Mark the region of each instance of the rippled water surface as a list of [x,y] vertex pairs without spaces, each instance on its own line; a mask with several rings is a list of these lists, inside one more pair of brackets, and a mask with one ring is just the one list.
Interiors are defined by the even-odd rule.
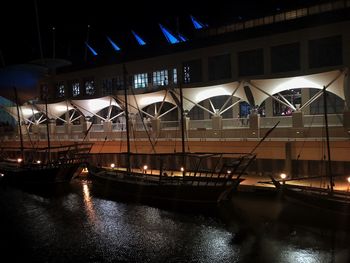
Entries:
[[76,179],[64,192],[48,196],[9,187],[0,187],[0,200],[1,222],[0,229],[2,258],[8,257],[8,262],[22,261],[31,262],[349,262],[350,256],[349,234],[345,231],[323,229],[322,227],[278,222],[262,217],[257,221],[243,214],[238,215],[226,208],[223,213],[219,212],[211,214],[177,212],[138,204],[103,199],[93,195],[91,191],[91,182]]

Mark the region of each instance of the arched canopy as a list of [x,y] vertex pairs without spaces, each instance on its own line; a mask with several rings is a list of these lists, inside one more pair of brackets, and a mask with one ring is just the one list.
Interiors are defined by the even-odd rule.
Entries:
[[[305,88],[310,88],[321,89],[325,86],[327,90],[345,100],[345,94],[344,90],[347,86],[346,77],[347,70],[335,70],[332,71],[309,75],[285,78],[265,79],[256,79],[203,87],[191,88],[183,88],[184,105],[183,106],[185,111],[189,111],[196,105],[202,101],[213,97],[222,96],[228,96],[235,97],[248,102],[247,93],[247,89],[249,86],[251,99],[258,106],[268,97],[285,90]],[[56,119],[63,114],[73,109],[79,110],[85,117],[97,115],[101,110],[111,106],[115,106],[123,110],[124,98],[123,94],[116,97],[109,96],[93,99],[73,100],[69,100],[48,104],[48,117]],[[165,102],[176,105],[174,95],[179,99],[179,89],[175,89],[171,91],[165,90],[134,95],[128,94],[129,113],[136,113],[148,106],[160,102]],[[45,104],[24,104],[21,108],[22,116],[27,119],[39,112],[46,113]],[[16,107],[3,107],[17,120],[17,114]]]
[[105,97],[98,98],[94,99],[76,100],[71,100],[72,105],[76,106],[83,115],[92,117],[93,116],[101,110],[110,106],[115,106],[119,108],[121,108],[120,106],[112,96],[107,96]]
[[[142,109],[146,107],[155,103],[164,101],[174,105],[176,105],[175,101],[173,99],[167,90],[160,90],[162,91],[151,92],[153,93],[138,94],[134,96],[135,95],[128,95],[128,99],[129,111],[131,113],[138,113],[138,109]],[[118,100],[124,101],[124,96],[118,96]]]
[[271,95],[287,90],[294,89],[310,88],[321,89],[325,86],[329,92],[334,94],[338,96],[343,99],[345,99],[343,86],[344,80],[344,75],[342,71],[338,70],[326,72],[316,74],[293,77],[285,78],[267,79],[263,79],[251,80],[247,83],[251,88],[256,104],[259,105],[267,98]]
[[[61,116],[65,113],[73,109],[73,106],[68,102],[70,101],[60,101],[62,102],[52,103],[47,105],[47,112],[48,110],[47,114],[50,119],[56,119],[60,116]],[[44,104],[35,104],[36,107],[38,111],[46,113],[46,105]]]
[[[183,107],[185,111],[190,111],[194,106],[202,101],[212,97],[221,96],[225,95],[237,97],[243,100],[247,100],[243,87],[240,82],[232,82],[229,83],[218,85],[202,87],[193,88],[189,88],[183,89],[183,94],[184,98]],[[179,92],[177,89],[176,93],[179,94]]]

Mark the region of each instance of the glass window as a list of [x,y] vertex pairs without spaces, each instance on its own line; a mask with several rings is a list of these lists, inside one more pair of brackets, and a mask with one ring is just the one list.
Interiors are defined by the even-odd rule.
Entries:
[[168,85],[168,70],[160,70],[162,71],[157,71],[153,72],[153,84],[156,86],[163,86]]
[[111,95],[112,93],[112,79],[103,79],[102,84],[102,94],[105,95]]
[[72,85],[72,93],[73,97],[76,96],[78,96],[80,93],[80,86],[79,82],[73,82]]
[[65,87],[63,82],[59,82],[58,84],[57,82],[56,88],[57,86],[57,91],[58,97],[64,97],[65,95]]
[[177,68],[174,68],[173,71],[173,84],[177,84]]
[[257,49],[255,50],[251,50],[239,52],[238,56],[239,76],[245,76],[260,75],[264,74],[264,60],[263,49]]
[[300,69],[300,47],[299,43],[292,43],[288,44],[271,47],[271,69],[273,73],[291,71]]
[[124,85],[123,81],[123,77],[121,76],[117,76],[113,78],[112,79],[113,90],[123,90]]
[[338,35],[340,36],[336,36],[319,39],[309,40],[309,67],[312,68],[324,67],[329,66],[342,65],[343,61],[342,40],[342,36]]
[[105,95],[110,95],[114,92],[118,90],[123,90],[123,77],[121,76],[115,76],[115,77],[104,79],[102,81],[102,94]]
[[202,64],[201,59],[197,59],[195,60],[187,61],[183,63],[183,79],[184,83],[192,83],[201,82],[202,80]]
[[210,80],[214,80],[227,79],[231,77],[231,58],[230,54],[226,54],[224,55],[214,56],[208,58],[208,79]]
[[134,88],[136,89],[140,88],[144,88],[148,87],[148,77],[147,73],[143,73],[139,74],[135,74],[134,77]]
[[189,83],[191,82],[190,75],[190,66],[186,65],[183,69],[184,69],[184,83]]
[[269,24],[273,23],[274,19],[274,17],[272,16],[268,16],[264,17],[264,24]]
[[86,95],[94,95],[95,93],[95,84],[93,80],[89,80],[85,81],[85,91]]

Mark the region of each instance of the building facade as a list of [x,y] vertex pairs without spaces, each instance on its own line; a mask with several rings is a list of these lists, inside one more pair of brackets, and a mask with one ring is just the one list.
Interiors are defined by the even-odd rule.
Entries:
[[[169,46],[166,51],[148,50],[139,58],[128,59],[127,55],[119,62],[101,65],[92,63],[86,67],[77,69],[72,67],[58,70],[41,81],[41,98],[49,97],[47,119],[43,102],[21,106],[26,123],[33,135],[39,137],[45,130],[41,125],[46,121],[50,121],[52,138],[77,140],[85,138],[87,133],[89,139],[98,141],[107,138],[111,140],[125,139],[125,100],[124,93],[127,89],[128,107],[134,136],[147,141],[149,131],[153,140],[170,140],[179,138],[180,101],[182,93],[187,140],[218,141],[260,139],[266,131],[279,121],[279,126],[272,136],[281,141],[312,138],[320,141],[324,135],[324,114],[326,109],[329,117],[331,139],[348,141],[350,130],[350,90],[348,73],[350,64],[350,0],[337,0],[277,13],[216,28],[206,28],[199,31],[196,38],[190,41]],[[302,145],[296,143],[294,147],[282,146],[282,156],[275,156],[273,152],[262,154],[262,158],[295,160]],[[338,162],[347,162],[340,145],[336,157]],[[311,155],[303,157],[309,161],[315,161]],[[323,94],[327,94],[327,101],[323,100]],[[344,170],[347,164],[342,164]]]

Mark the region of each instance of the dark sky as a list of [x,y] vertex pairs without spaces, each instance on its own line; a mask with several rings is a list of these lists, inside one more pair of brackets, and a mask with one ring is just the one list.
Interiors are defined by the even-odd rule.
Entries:
[[[321,1],[313,0],[219,0],[195,1],[136,1],[128,0],[124,2],[109,0],[90,1],[58,0],[36,0],[37,5],[42,47],[44,57],[53,57],[53,38],[52,27],[56,28],[55,33],[56,57],[61,58],[75,60],[79,58],[83,59],[85,48],[84,44],[87,34],[87,24],[91,25],[89,32],[89,42],[100,52],[113,52],[106,39],[107,34],[124,50],[135,43],[130,33],[131,29],[135,30],[149,42],[167,45],[158,27],[159,22],[171,30],[175,31],[178,25],[181,33],[190,34],[193,29],[189,16],[191,14],[201,21],[211,26],[219,25],[242,19],[273,13],[277,9],[284,10],[302,4],[311,4]],[[40,52],[35,7],[35,0],[20,1],[16,0],[2,2],[0,21],[0,66],[26,62],[40,58]]]

